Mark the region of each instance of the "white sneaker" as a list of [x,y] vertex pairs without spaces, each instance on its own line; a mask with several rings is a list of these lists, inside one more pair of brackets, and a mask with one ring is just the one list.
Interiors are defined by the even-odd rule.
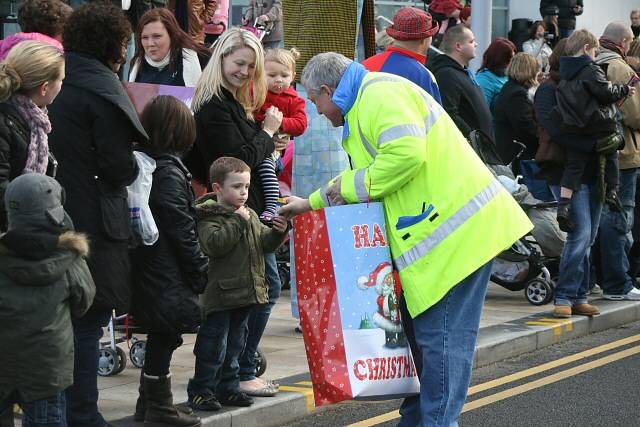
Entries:
[[594,284],[594,286],[589,290],[587,294],[590,295],[599,295],[603,293],[602,289],[598,284]]
[[610,300],[618,301],[623,300],[640,301],[640,290],[634,287],[626,294],[617,294],[619,295],[613,294],[603,294],[603,298]]

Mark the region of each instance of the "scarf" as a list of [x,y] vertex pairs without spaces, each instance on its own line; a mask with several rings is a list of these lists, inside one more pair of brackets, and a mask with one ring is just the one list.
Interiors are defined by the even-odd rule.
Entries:
[[157,68],[160,70],[164,69],[170,62],[171,56],[171,51],[169,51],[165,57],[161,60],[159,61],[155,61],[145,54],[145,59],[148,64],[155,68]]
[[610,40],[604,37],[600,37],[599,42],[601,47],[612,51],[622,56],[623,59],[626,60],[626,55],[623,50],[621,46]]
[[46,108],[41,108],[36,105],[30,97],[20,94],[15,94],[8,100],[19,112],[28,125],[30,132],[30,141],[28,147],[28,151],[27,158],[23,173],[38,173],[45,174],[47,170],[49,154],[48,139],[48,135],[51,131],[51,127]]

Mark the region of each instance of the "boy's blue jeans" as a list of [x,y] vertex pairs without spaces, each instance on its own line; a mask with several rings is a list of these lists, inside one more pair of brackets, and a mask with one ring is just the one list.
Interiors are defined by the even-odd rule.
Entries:
[[187,393],[191,401],[195,395],[213,393],[219,395],[234,393],[239,391],[239,378],[238,374],[239,368],[238,359],[245,346],[247,323],[252,306],[209,313],[198,331],[194,351],[196,357],[194,377],[188,383]]
[[12,411],[13,405],[15,403],[19,404],[23,412],[22,423],[22,427],[67,427],[65,393],[60,392],[48,398],[28,402],[24,402],[16,396],[13,396],[0,403],[0,415],[6,411]]
[[273,307],[276,303],[280,296],[281,290],[281,283],[278,271],[275,253],[264,254],[265,260],[265,274],[269,288],[268,293],[269,302],[266,304],[254,305],[247,324],[248,329],[245,348],[239,359],[239,363],[240,367],[239,374],[241,381],[247,381],[255,379],[256,367],[256,363],[255,354],[269,319]]
[[[571,200],[571,211],[572,219],[575,224],[575,230],[568,233],[561,258],[559,277],[555,292],[555,305],[572,305],[587,303],[587,296],[590,280],[590,252],[598,230],[602,208],[602,204],[599,200],[596,187],[582,184],[579,191],[573,193]],[[551,186],[552,191],[558,201],[560,198],[560,186]]]
[[458,425],[457,421],[464,405],[471,376],[475,348],[482,310],[493,263],[490,261],[458,284],[441,301],[411,320],[402,297],[401,304],[403,326],[409,342],[421,387],[420,394],[406,398],[401,405],[399,427],[453,427]]

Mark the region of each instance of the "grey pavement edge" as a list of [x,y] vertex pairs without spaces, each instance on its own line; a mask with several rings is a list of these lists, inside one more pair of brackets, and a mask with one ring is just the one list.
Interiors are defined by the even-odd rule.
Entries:
[[[640,320],[640,302],[622,301],[609,301],[597,298],[596,303],[602,314],[591,318],[579,316],[575,316],[569,319],[554,319],[550,312],[542,312],[503,323],[482,328],[479,335],[475,360],[475,366],[484,366],[539,349],[554,344],[618,326],[635,321]],[[282,392],[271,398],[256,398],[256,403],[248,408],[225,410],[209,415],[201,412],[203,426],[222,427],[240,426],[245,427],[259,427],[277,426],[290,423],[306,415],[313,410],[312,396],[308,393],[300,392]],[[111,423],[117,427],[141,426],[129,417]]]

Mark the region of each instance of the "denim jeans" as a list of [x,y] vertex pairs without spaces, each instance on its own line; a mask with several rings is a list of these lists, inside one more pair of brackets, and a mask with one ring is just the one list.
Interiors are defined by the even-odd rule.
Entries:
[[493,261],[490,261],[458,284],[439,302],[413,319],[403,312],[403,324],[409,341],[420,382],[421,390],[419,395],[406,398],[401,405],[399,427],[453,427],[458,425],[457,421],[464,405],[471,376],[475,348],[483,305],[491,272]]
[[604,206],[600,220],[599,239],[600,256],[602,276],[601,286],[604,293],[618,295],[627,294],[633,287],[633,280],[629,274],[630,263],[628,255],[633,241],[631,230],[633,226],[635,204],[636,182],[640,169],[636,168],[620,170],[620,182],[618,194],[621,203],[624,208],[623,212],[612,211],[608,205]]
[[238,359],[244,347],[246,339],[246,326],[252,306],[209,313],[205,321],[201,326],[198,332],[194,349],[194,355],[196,356],[194,377],[189,381],[187,391],[191,401],[197,394],[206,394],[210,392],[220,395],[237,392],[239,388],[239,379],[238,374],[239,368]]
[[50,397],[29,402],[23,402],[17,395],[17,393],[0,403],[0,414],[5,414],[6,410],[12,417],[13,403],[19,404],[23,412],[22,423],[22,427],[67,427],[66,411],[65,396],[64,392],[60,392]]
[[569,38],[572,34],[574,31],[573,29],[561,28],[559,30],[560,39]]
[[240,368],[239,374],[241,381],[247,381],[255,378],[256,368],[255,354],[267,324],[272,309],[280,296],[281,290],[281,282],[277,267],[276,258],[274,253],[265,254],[265,273],[269,288],[268,293],[269,300],[268,304],[255,305],[252,310],[247,325],[248,329],[246,343],[244,350],[239,360]]
[[99,341],[103,334],[103,329],[108,323],[111,316],[111,311],[103,311],[91,310],[82,317],[72,320],[74,331],[74,383],[66,391],[67,420],[70,427],[103,427],[107,424],[98,409],[98,398],[97,375],[99,356]]
[[[590,279],[590,251],[597,234],[603,204],[598,199],[597,188],[583,184],[578,192],[574,192],[571,201],[571,215],[576,227],[574,231],[568,233],[561,258],[559,277],[555,292],[555,305],[571,305],[587,303],[587,295]],[[560,200],[560,186],[551,186],[552,190],[556,199]]]

